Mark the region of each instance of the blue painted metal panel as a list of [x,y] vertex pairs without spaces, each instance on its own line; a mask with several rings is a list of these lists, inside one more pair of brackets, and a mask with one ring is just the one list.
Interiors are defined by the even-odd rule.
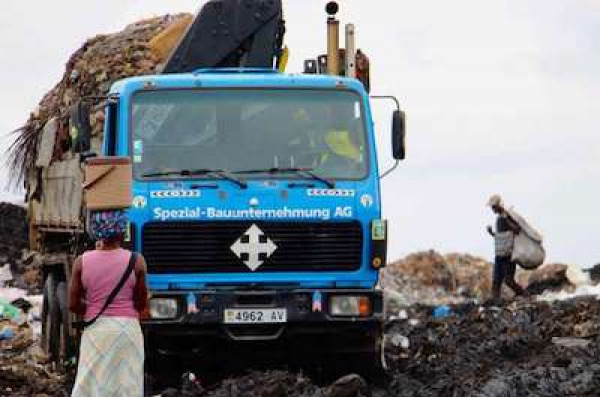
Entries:
[[[149,274],[150,289],[189,288],[201,288],[206,285],[259,284],[292,284],[306,288],[339,287],[374,287],[379,274],[369,265],[370,220],[381,218],[380,191],[373,124],[368,97],[361,83],[353,79],[316,75],[293,75],[274,73],[249,72],[215,73],[203,71],[195,74],[147,76],[126,79],[116,83],[110,92],[120,96],[120,109],[118,143],[118,155],[130,156],[129,111],[132,97],[138,90],[169,88],[234,88],[253,87],[278,88],[341,88],[357,92],[363,98],[369,147],[370,175],[363,181],[336,181],[336,189],[348,189],[355,193],[350,197],[309,197],[305,188],[288,188],[287,184],[298,180],[280,179],[266,183],[258,179],[248,180],[248,189],[242,190],[230,182],[221,180],[211,181],[228,194],[226,200],[217,196],[217,189],[202,189],[199,197],[190,197],[165,200],[151,196],[150,192],[175,189],[189,189],[199,181],[192,178],[181,181],[133,181],[133,198],[140,204],[130,210],[130,216],[137,229],[135,247],[139,250],[141,246],[141,230],[143,223],[151,221],[168,221],[175,213],[180,220],[213,220],[226,219],[215,215],[217,210],[248,210],[250,198],[259,197],[262,210],[275,210],[285,208],[321,209],[319,217],[305,220],[328,222],[358,220],[363,226],[363,263],[359,271],[345,272],[305,272],[213,274]],[[280,193],[284,189],[289,191],[285,200]],[[291,218],[281,217],[277,221],[285,221]],[[250,217],[250,221],[261,217]]]

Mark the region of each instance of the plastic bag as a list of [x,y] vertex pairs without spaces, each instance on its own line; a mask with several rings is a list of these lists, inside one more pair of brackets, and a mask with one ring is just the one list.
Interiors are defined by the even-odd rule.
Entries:
[[0,318],[12,320],[11,319],[18,317],[19,313],[19,309],[12,305],[7,301],[4,300],[0,298]]

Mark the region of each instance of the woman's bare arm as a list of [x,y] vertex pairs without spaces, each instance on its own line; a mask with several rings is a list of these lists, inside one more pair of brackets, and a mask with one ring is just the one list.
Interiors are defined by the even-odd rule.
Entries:
[[146,281],[147,267],[144,257],[140,254],[137,255],[135,271],[136,277],[136,283],[134,291],[134,306],[140,315],[141,318],[146,318],[148,315],[148,293]]
[[85,297],[85,290],[81,279],[82,271],[82,260],[81,256],[75,259],[73,266],[71,278],[71,283],[69,293],[69,310],[75,314],[84,315],[86,310]]

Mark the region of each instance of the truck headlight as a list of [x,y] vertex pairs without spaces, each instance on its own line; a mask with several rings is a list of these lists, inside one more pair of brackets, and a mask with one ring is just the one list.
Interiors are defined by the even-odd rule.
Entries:
[[154,319],[172,319],[178,316],[178,303],[176,299],[172,298],[151,298],[149,304],[150,315]]
[[329,311],[332,316],[352,316],[356,317],[358,316],[365,317],[371,315],[371,306],[369,298],[365,296],[351,296],[337,295],[330,298],[329,307]]

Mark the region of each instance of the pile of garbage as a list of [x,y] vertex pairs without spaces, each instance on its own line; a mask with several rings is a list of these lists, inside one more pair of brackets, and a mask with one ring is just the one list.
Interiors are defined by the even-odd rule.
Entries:
[[191,396],[203,397],[266,396],[381,397],[386,396],[413,397],[462,396],[485,397],[526,396],[547,397],[570,396],[600,396],[600,364],[596,361],[600,353],[600,301],[595,297],[580,297],[566,301],[544,302],[528,299],[521,299],[504,306],[479,305],[474,303],[438,306],[415,305],[407,308],[404,317],[387,322],[384,339],[386,374],[379,378],[350,374],[329,382],[315,382],[314,378],[298,372],[281,370],[251,371],[247,375],[228,378],[214,385],[205,385],[189,374],[185,375],[181,387],[165,390],[160,396]]
[[600,315],[600,301],[595,297],[580,297],[568,301],[542,302],[519,300],[505,307],[481,306],[472,303],[452,306],[441,315],[434,315],[434,307],[412,306],[406,318],[392,321],[387,325],[386,340],[386,357],[393,379],[387,390],[394,396],[473,396],[490,397],[513,396],[600,396],[600,364],[596,361],[600,353],[600,325],[597,320]]
[[325,396],[325,390],[317,386],[307,377],[300,373],[297,374],[281,370],[273,370],[269,371],[252,371],[246,375],[238,377],[225,379],[217,385],[209,389],[205,389],[192,373],[186,373],[182,378],[182,384],[180,388],[171,388],[164,391],[160,394],[163,397],[195,396],[212,397],[232,397],[239,396],[258,397],[262,396],[277,397],[283,397],[290,396],[294,397]]
[[4,321],[0,321],[0,396],[69,396],[65,388],[66,376],[57,372],[53,371],[53,365],[49,362],[32,333],[31,327],[24,325],[11,325]]
[[0,263],[4,263],[21,257],[21,250],[28,246],[27,235],[27,218],[26,209],[21,206],[9,203],[0,202]]
[[0,203],[0,396],[35,396],[39,395],[56,396],[67,395],[64,385],[65,377],[53,371],[52,366],[40,347],[42,298],[41,294],[41,267],[38,255],[27,250],[28,244],[26,210],[20,206],[7,203]]
[[457,303],[468,299],[483,300],[488,296],[491,289],[491,279],[492,265],[485,260],[468,254],[451,254],[443,255],[433,250],[410,254],[403,259],[388,265],[382,273],[382,287],[389,293],[391,302],[403,306],[409,306],[416,303],[429,304]]
[[42,281],[39,266],[33,261],[33,257],[27,249],[29,245],[28,236],[27,212],[23,207],[9,203],[0,203],[0,288],[4,286],[12,286],[22,289],[26,289],[34,293],[39,293]]
[[[62,159],[72,144],[68,126],[69,108],[82,98],[100,98],[106,96],[113,82],[123,78],[157,73],[169,52],[170,46],[174,44],[173,40],[167,40],[167,44],[153,48],[150,42],[169,27],[191,19],[189,14],[177,14],[158,17],[140,21],[127,26],[124,30],[113,34],[99,35],[88,40],[68,59],[65,72],[60,82],[44,96],[39,105],[31,114],[25,125],[16,131],[17,137],[9,152],[9,165],[18,180],[29,180],[36,169],[47,166],[53,161]],[[99,103],[92,108],[90,119],[93,135],[97,138],[101,138],[104,118],[103,104]],[[96,139],[91,142],[99,145],[102,139]],[[99,147],[91,148],[98,151]]]
[[48,359],[40,346],[41,331],[40,314],[42,303],[42,297],[26,295],[26,291],[14,288],[0,287],[0,396],[64,396],[68,395],[65,388],[66,376],[53,370],[54,366]]
[[284,370],[267,370],[263,371],[251,371],[243,376],[228,378],[213,386],[205,389],[194,375],[190,373],[183,374],[181,388],[170,388],[157,395],[161,397],[283,397],[366,397],[385,396],[386,394],[382,388],[369,385],[366,379],[357,374],[350,374],[343,376],[327,385],[320,386],[316,384],[307,376],[300,372],[292,372]]
[[0,203],[0,288],[7,287],[12,287],[28,291],[31,294],[37,294],[41,293],[42,283],[41,263],[37,254],[28,251],[28,227],[26,211],[22,206],[6,203]]
[[[482,302],[490,297],[493,265],[484,259],[467,254],[448,254],[444,255],[432,250],[412,254],[387,266],[382,273],[381,284],[388,302],[388,308],[393,316],[401,308],[417,304],[433,305],[454,304],[469,302]],[[544,300],[564,299],[584,294],[593,286],[600,282],[600,265],[589,269],[583,269],[579,266],[559,263],[548,263],[532,271],[517,270],[517,280],[527,291],[531,295],[539,296]],[[502,293],[509,298],[514,298],[512,290],[506,289]]]

